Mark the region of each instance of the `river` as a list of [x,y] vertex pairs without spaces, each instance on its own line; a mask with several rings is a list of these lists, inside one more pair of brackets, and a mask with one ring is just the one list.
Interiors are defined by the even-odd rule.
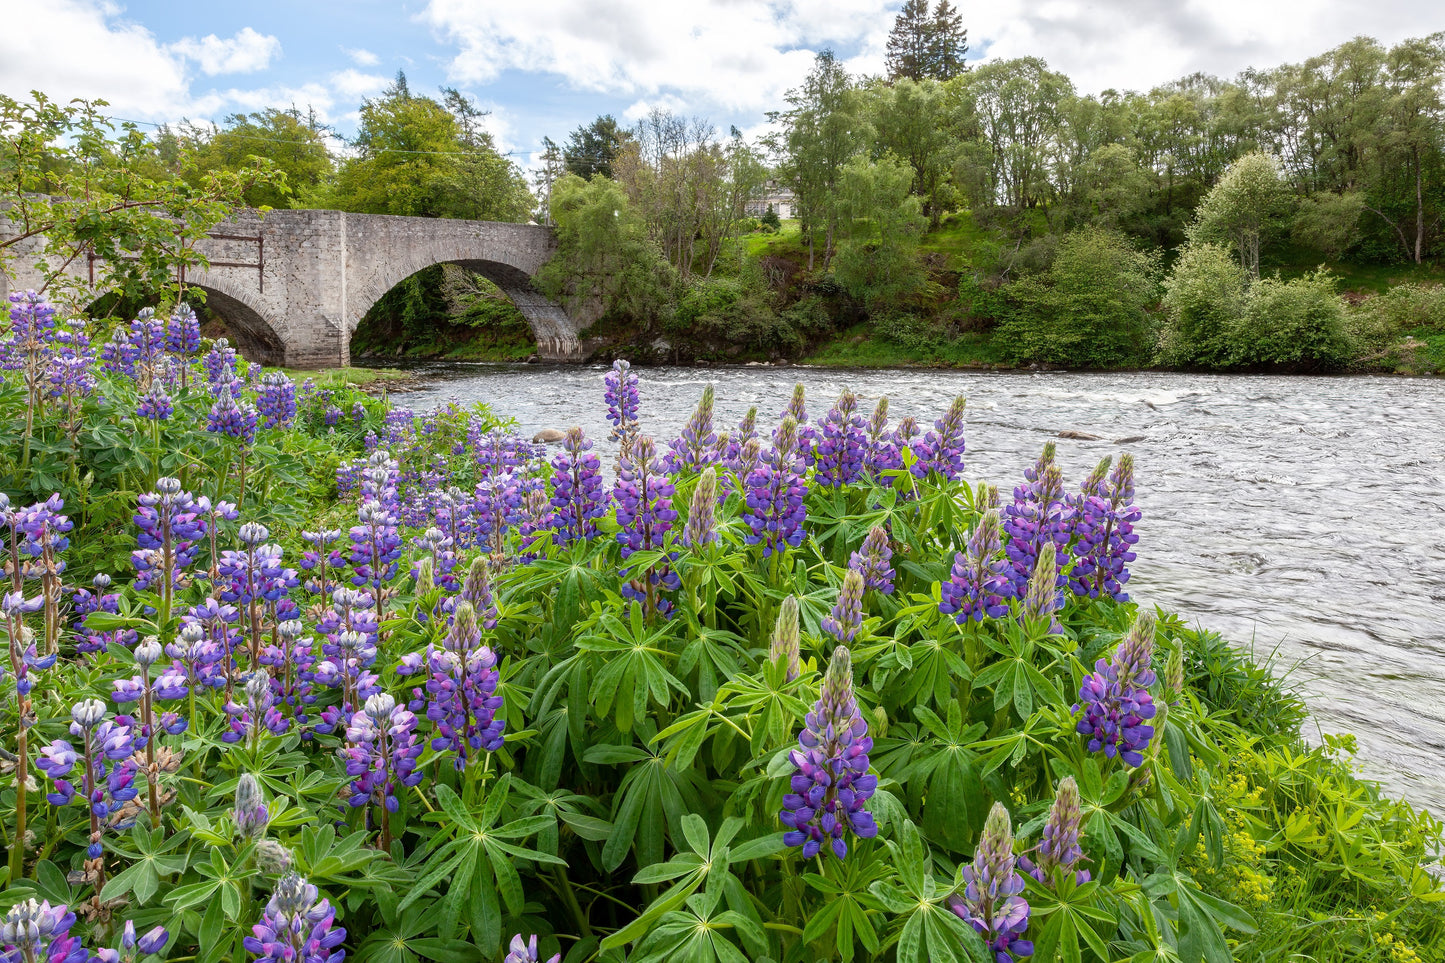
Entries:
[[[688,417],[704,385],[715,385],[718,427],[732,427],[751,405],[758,405],[760,425],[780,413],[796,381],[806,385],[810,419],[818,420],[845,385],[859,394],[865,415],[882,393],[890,398],[892,420],[911,414],[927,427],[959,392],[967,397],[967,478],[995,482],[1006,495],[1049,438],[1055,438],[1069,489],[1075,488],[1100,457],[1131,450],[1136,460],[1140,542],[1129,590],[1137,602],[1161,605],[1274,659],[1305,695],[1321,730],[1356,734],[1361,769],[1391,790],[1445,818],[1445,381],[1362,377],[1228,376],[1173,374],[974,373],[933,371],[741,367],[640,369],[643,427],[664,446]],[[514,416],[522,433],[580,425],[594,438],[606,438],[602,368],[438,363],[418,366],[426,386],[395,400],[421,411],[450,401],[490,403],[499,414]],[[1100,441],[1056,439],[1065,430],[1100,436]]]

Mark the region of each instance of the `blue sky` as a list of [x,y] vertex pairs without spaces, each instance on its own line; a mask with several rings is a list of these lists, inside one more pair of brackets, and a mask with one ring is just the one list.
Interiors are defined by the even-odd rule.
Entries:
[[[0,91],[18,97],[37,87],[55,97],[105,97],[115,115],[149,122],[208,121],[269,105],[309,107],[345,136],[354,132],[357,106],[404,69],[414,91],[432,93],[442,84],[455,85],[493,113],[488,122],[500,147],[529,167],[544,135],[561,142],[572,129],[605,112],[630,122],[657,105],[753,133],[806,73],[817,50],[830,46],[854,73],[882,72],[884,41],[901,0],[415,0],[402,3],[373,0],[252,0],[243,4],[164,0],[0,0]],[[1039,55],[1085,90],[1150,87],[1198,69],[1230,77],[1242,68],[1302,59],[1364,32],[1388,42],[1445,29],[1445,19],[1420,0],[991,0],[985,4],[956,0],[970,34],[970,59]]]

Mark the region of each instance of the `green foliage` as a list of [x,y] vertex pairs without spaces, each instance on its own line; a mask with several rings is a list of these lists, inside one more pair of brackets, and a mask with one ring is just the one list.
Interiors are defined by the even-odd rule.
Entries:
[[1190,244],[1181,250],[1164,283],[1164,304],[1168,320],[1161,340],[1160,357],[1167,365],[1221,367],[1228,365],[1234,353],[1235,332],[1245,314],[1248,297],[1248,275],[1223,247],[1210,244]]
[[575,316],[619,316],[630,319],[645,330],[668,315],[676,279],[671,267],[649,239],[644,225],[634,212],[626,196],[615,182],[599,176],[587,181],[570,174],[558,179],[552,190],[551,215],[556,226],[558,251],[535,277],[539,290],[564,303]]
[[536,206],[525,178],[513,162],[497,153],[488,134],[475,125],[479,115],[464,98],[450,91],[445,105],[433,99],[412,94],[403,74],[377,98],[362,103],[356,140],[359,156],[342,165],[333,188],[317,201],[343,210],[369,213],[524,222]]
[[119,128],[102,111],[107,102],[76,100],[62,107],[35,91],[29,103],[0,94],[0,209],[8,223],[6,235],[0,237],[0,270],[7,270],[10,258],[24,258],[39,267],[52,300],[68,296],[88,304],[98,293],[63,272],[96,256],[97,288],[128,299],[145,299],[172,286],[182,266],[196,267],[206,263],[193,245],[237,207],[248,191],[276,189],[283,179],[268,163],[253,158],[237,167],[203,171],[190,145],[180,144],[177,157],[160,160],[162,144],[148,140],[132,123]]
[[1099,368],[1141,363],[1151,356],[1155,340],[1153,310],[1158,298],[1158,257],[1138,250],[1120,233],[1101,229],[1086,229],[1063,237],[1050,267],[1041,276],[1024,278],[1008,287],[1004,295],[1010,305],[998,333],[1005,351],[1016,360]]
[[1323,268],[1312,274],[1286,281],[1275,278],[1259,279],[1250,288],[1245,314],[1233,332],[1230,364],[1238,366],[1276,366],[1299,370],[1334,370],[1344,367],[1355,353],[1347,331],[1345,304],[1336,292],[1333,276]]
[[243,169],[260,158],[284,178],[271,183],[257,183],[244,191],[246,206],[280,208],[304,206],[333,171],[333,161],[326,147],[323,131],[310,116],[304,116],[295,109],[266,108],[255,113],[230,115],[223,128],[217,129],[196,148],[198,168],[203,171],[234,171]]
[[841,171],[837,203],[843,241],[833,268],[850,295],[874,311],[900,307],[922,293],[927,277],[917,257],[917,237],[923,226],[919,199],[908,192],[913,173],[891,153],[874,162],[857,155]]
[[1281,178],[1278,161],[1264,153],[1250,153],[1236,161],[1204,198],[1196,212],[1196,219],[1190,230],[1190,241],[1197,243],[1224,243],[1233,248],[1243,268],[1257,279],[1262,246],[1272,233],[1277,232],[1293,203],[1287,187]]

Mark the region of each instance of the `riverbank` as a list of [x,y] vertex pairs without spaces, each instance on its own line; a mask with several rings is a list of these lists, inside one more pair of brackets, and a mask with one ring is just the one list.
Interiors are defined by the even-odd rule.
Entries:
[[[695,369],[645,371],[640,384],[593,369],[492,366],[505,375],[547,375],[550,405],[604,425],[565,448],[540,452],[473,405],[408,412],[345,387],[310,391],[280,381],[238,382],[223,350],[204,360],[145,354],[127,366],[95,367],[90,392],[36,410],[37,466],[3,480],[50,488],[22,517],[42,561],[37,612],[8,605],[0,631],[34,630],[38,653],[10,668],[39,708],[32,725],[0,727],[0,741],[21,766],[19,795],[0,795],[9,902],[35,897],[167,927],[174,955],[236,946],[288,886],[337,950],[396,941],[499,957],[510,933],[538,933],[541,951],[667,959],[704,923],[724,959],[842,958],[876,963],[988,957],[975,931],[955,915],[968,902],[957,867],[994,865],[1019,897],[1009,924],[1041,963],[1155,954],[1202,960],[1445,961],[1445,902],[1427,868],[1440,855],[1441,824],[1357,777],[1349,737],[1307,743],[1305,704],[1255,657],[1157,607],[1145,561],[1165,550],[1156,525],[1198,506],[1169,494],[1147,441],[1132,462],[1114,447],[1088,501],[1074,499],[1100,453],[1066,441],[1022,459],[1040,484],[988,464],[989,434],[1015,417],[982,389],[966,412],[948,373],[929,373],[925,395],[895,401],[888,428],[906,416],[934,429],[911,446],[819,413],[835,394],[812,382],[792,408],[814,431],[775,418],[783,397],[757,397],[756,440],[773,448],[754,472],[713,441],[739,417],[737,394],[705,389]],[[106,757],[95,792],[156,828],[122,834],[50,788],[67,773],[65,736]],[[674,444],[667,468],[640,439],[619,479],[605,437],[609,415]],[[1098,398],[1098,417],[1183,403],[1183,391]],[[970,375],[1006,392],[1087,380],[1087,376]],[[0,384],[0,426],[24,423],[20,387]],[[841,373],[870,400],[899,374]],[[158,717],[144,744],[110,702]],[[75,936],[95,945],[111,940],[92,914],[78,914]],[[1062,540],[1036,538],[1068,508],[1079,510]],[[1002,516],[978,499],[984,477],[1001,486]],[[1185,576],[1202,589],[1231,594],[1193,563]],[[527,413],[513,382],[499,414]],[[1173,438],[1164,445],[1197,474],[1197,460]],[[66,448],[77,418],[80,437],[122,441]],[[1273,400],[1266,424],[1286,422],[1291,408]],[[47,831],[26,848],[25,814]],[[184,383],[155,418],[163,386]],[[138,871],[153,849],[165,873]],[[294,868],[315,890],[281,879]],[[690,435],[671,427],[692,409]]]

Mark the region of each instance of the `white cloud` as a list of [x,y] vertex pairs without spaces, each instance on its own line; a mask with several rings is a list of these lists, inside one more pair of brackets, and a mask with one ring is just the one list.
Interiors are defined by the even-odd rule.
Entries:
[[280,42],[275,36],[261,34],[248,26],[230,38],[222,39],[213,34],[200,38],[184,38],[167,46],[168,50],[196,62],[206,75],[248,73],[266,69],[281,50]]
[[371,51],[364,48],[358,48],[354,49],[342,47],[342,51],[357,65],[363,67],[377,66],[380,62],[380,57]]
[[354,100],[359,100],[379,92],[390,83],[390,78],[381,75],[365,73],[351,68],[331,74],[328,82],[330,87],[342,96]]
[[893,18],[887,0],[718,0],[662,5],[649,0],[615,0],[603,7],[590,0],[534,0],[528,4],[476,3],[466,0],[431,0],[421,17],[441,38],[460,47],[448,68],[452,79],[485,84],[505,70],[544,71],[562,75],[575,89],[651,100],[664,91],[691,103],[705,103],[728,112],[764,111],[777,105],[786,89],[799,83],[811,65],[815,50],[829,44],[851,47],[881,27],[884,35]]

